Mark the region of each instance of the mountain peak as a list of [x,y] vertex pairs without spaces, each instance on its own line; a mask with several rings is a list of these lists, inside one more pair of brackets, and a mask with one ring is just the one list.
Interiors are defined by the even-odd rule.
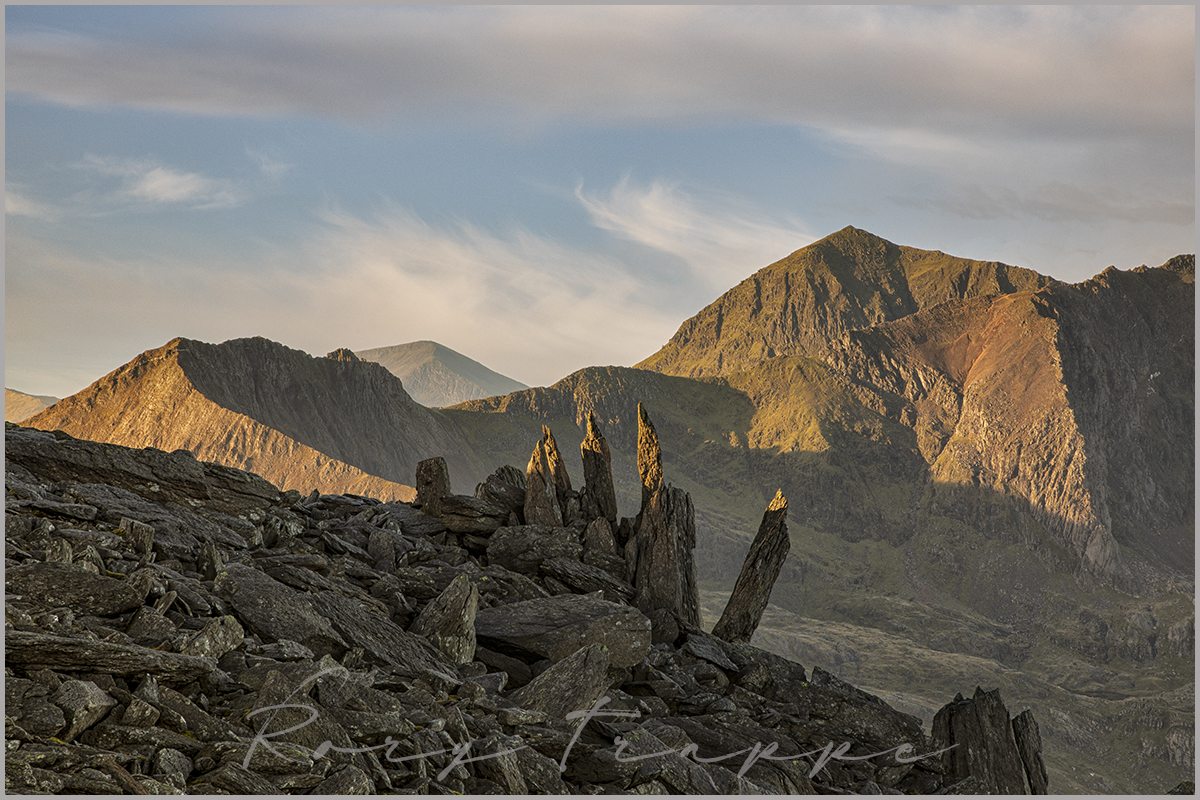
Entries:
[[1036,290],[1058,282],[1032,271],[995,262],[979,262],[897,244],[849,225],[756,272],[681,325],[674,337],[657,353],[636,366],[681,376],[721,375],[751,368],[766,358],[785,355],[816,356],[849,331],[903,318],[917,311],[953,299]]
[[465,401],[506,394],[528,388],[523,384],[494,371],[476,361],[441,344],[430,340],[422,340],[409,343],[360,351],[356,355],[363,360],[380,364],[403,381],[407,391],[417,402],[428,407],[445,407]]

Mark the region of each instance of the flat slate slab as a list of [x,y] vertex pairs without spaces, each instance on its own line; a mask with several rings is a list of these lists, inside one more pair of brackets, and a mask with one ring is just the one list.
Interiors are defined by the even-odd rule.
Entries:
[[566,658],[588,644],[599,644],[607,647],[612,667],[622,667],[636,665],[649,652],[651,644],[651,624],[649,619],[635,608],[606,601],[594,595],[560,595],[508,604],[500,607],[480,609],[476,617],[476,636],[481,643],[494,650],[527,653],[558,661]]

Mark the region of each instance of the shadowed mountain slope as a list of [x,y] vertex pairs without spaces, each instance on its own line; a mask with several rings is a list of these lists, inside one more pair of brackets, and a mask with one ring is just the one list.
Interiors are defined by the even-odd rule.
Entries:
[[357,351],[356,355],[363,360],[379,363],[402,380],[409,395],[419,403],[428,407],[443,407],[469,400],[511,393],[528,387],[489,368],[447,347],[432,341],[419,341],[394,346]]
[[19,422],[30,417],[57,402],[58,398],[50,396],[41,396],[31,395],[11,389],[5,388],[5,421],[12,422]]
[[370,494],[387,497],[409,496],[416,463],[432,455],[444,455],[453,470],[462,474],[472,462],[460,441],[441,427],[431,411],[410,400],[398,379],[377,364],[360,361],[345,349],[320,359],[259,337],[214,345],[178,338],[161,348],[148,351],[89,387],[28,420],[30,427],[63,430],[76,437],[131,446],[190,450],[202,459],[256,472],[282,488]]

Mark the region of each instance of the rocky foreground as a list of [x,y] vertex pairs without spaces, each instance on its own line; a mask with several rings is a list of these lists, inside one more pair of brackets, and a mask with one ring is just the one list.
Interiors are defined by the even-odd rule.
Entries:
[[644,419],[638,456],[644,499],[637,517],[617,520],[607,444],[593,424],[584,443],[585,484],[573,490],[550,431],[536,445],[528,469],[500,468],[469,497],[451,494],[443,461],[421,462],[414,504],[343,495],[284,493],[256,475],[197,460],[187,451],[135,450],[6,424],[6,790],[11,793],[199,794],[356,793],[704,793],[1044,793],[1047,789],[1036,723],[1028,710],[1012,720],[996,691],[956,698],[938,713],[928,734],[918,721],[820,669],[812,670],[748,644],[786,551],[786,499],[772,501],[716,637],[698,628],[690,496],[664,482],[653,427]]

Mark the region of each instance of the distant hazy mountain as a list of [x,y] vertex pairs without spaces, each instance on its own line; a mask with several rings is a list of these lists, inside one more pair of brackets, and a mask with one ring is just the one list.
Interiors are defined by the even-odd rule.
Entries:
[[6,388],[5,393],[5,422],[19,422],[30,417],[57,402],[58,398],[50,396],[40,396],[32,395]]
[[468,400],[506,394],[524,389],[528,387],[489,368],[447,347],[432,341],[418,341],[394,346],[357,351],[355,355],[364,360],[379,363],[402,380],[409,395],[420,404],[433,408],[449,406]]
[[453,472],[463,473],[469,462],[459,438],[443,429],[430,410],[412,401],[395,377],[379,365],[357,359],[349,350],[338,350],[321,359],[259,337],[214,345],[180,338],[145,353],[84,390],[25,422],[29,426],[48,430],[61,429],[77,437],[132,446],[190,450],[201,459],[255,472],[284,489],[364,494],[391,499],[410,499],[417,461],[433,456],[445,456]]

